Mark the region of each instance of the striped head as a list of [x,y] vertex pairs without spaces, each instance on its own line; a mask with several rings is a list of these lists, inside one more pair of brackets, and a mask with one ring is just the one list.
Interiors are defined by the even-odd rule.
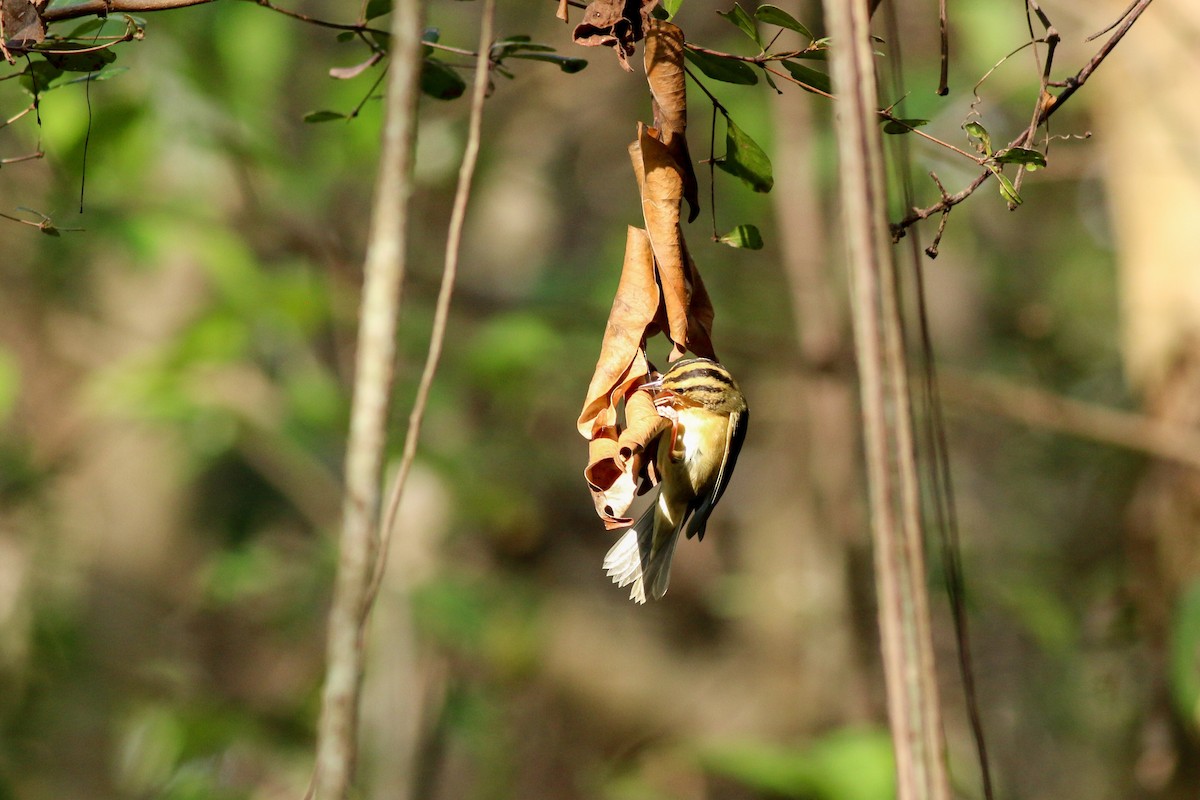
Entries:
[[693,358],[674,363],[661,378],[659,395],[673,395],[686,405],[702,407],[712,412],[726,415],[745,411],[747,406],[744,396],[729,371],[718,362],[705,358]]

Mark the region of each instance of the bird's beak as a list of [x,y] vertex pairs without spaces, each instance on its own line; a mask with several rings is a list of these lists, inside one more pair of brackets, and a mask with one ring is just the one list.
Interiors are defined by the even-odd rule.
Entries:
[[648,391],[652,393],[656,393],[661,389],[662,385],[663,376],[660,374],[656,379],[647,381],[639,386],[638,389]]

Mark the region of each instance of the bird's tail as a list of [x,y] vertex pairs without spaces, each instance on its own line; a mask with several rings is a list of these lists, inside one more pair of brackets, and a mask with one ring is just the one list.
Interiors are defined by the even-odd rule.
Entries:
[[668,587],[671,563],[679,531],[673,529],[656,533],[656,527],[666,527],[664,518],[656,512],[658,503],[654,503],[642,516],[611,548],[604,559],[603,566],[613,582],[622,587],[632,584],[630,598],[641,605],[646,602],[647,586],[655,599],[662,599]]

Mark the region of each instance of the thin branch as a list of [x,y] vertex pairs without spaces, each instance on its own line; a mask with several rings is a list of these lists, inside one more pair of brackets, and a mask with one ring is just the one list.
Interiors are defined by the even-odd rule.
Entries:
[[936,92],[937,96],[945,96],[949,94],[948,79],[948,69],[949,47],[948,29],[947,0],[939,0],[939,45],[940,55],[939,82]]
[[310,795],[319,800],[345,800],[353,780],[357,754],[358,717],[363,666],[362,618],[378,549],[377,509],[394,367],[400,290],[404,273],[421,53],[421,0],[398,0],[393,11],[391,79],[387,91],[382,151],[365,264],[355,376],[345,470],[346,484],[338,565],[327,635],[327,666],[318,731],[316,761]]
[[[1073,76],[1063,82],[1064,89],[1057,97],[1043,91],[1038,101],[1036,115],[1037,124],[1034,129],[1043,124],[1080,89],[1121,40],[1153,0],[1138,0],[1123,18],[1112,35],[1092,58]],[[992,174],[990,170],[985,170],[960,192],[946,196],[931,206],[914,209],[902,219],[891,226],[893,241],[899,241],[912,225],[937,213],[948,210],[963,201],[977,190]],[[1025,146],[1033,140],[1029,130],[1024,130],[1021,135],[1008,144],[1008,148]]]
[[941,383],[944,398],[952,404],[1011,419],[1033,427],[1066,434],[1134,451],[1200,470],[1200,434],[1195,429],[1163,422],[1144,415],[1065,397],[1039,388],[1020,385],[1006,379],[943,371]]
[[62,6],[52,6],[43,10],[40,15],[44,22],[49,23],[89,16],[106,16],[113,13],[126,13],[135,14],[189,7],[213,2],[213,0],[86,0],[85,2]]
[[338,23],[317,18],[277,6],[268,0],[248,0],[251,2],[285,16],[310,24],[331,29],[361,33],[367,32],[382,35],[388,35],[387,31],[370,27],[364,24],[356,23]]
[[831,35],[839,44],[832,52],[833,79],[842,105],[836,117],[843,223],[847,248],[867,466],[879,620],[889,715],[895,752],[898,800],[946,800],[950,797],[932,646],[912,421],[896,276],[888,239],[883,147],[877,120],[875,72],[866,6],[859,2],[823,0]]
[[[429,394],[442,353],[459,260],[463,232],[472,183],[480,149],[483,108],[489,85],[491,61],[480,57],[476,65],[471,101],[468,136],[460,169],[448,230],[442,277],[426,360],[411,413],[400,463],[388,500],[380,531],[380,553],[364,611],[364,619],[379,590],[386,568],[387,556],[406,482],[415,458]],[[488,52],[493,36],[495,0],[485,0],[480,31],[480,52]]]

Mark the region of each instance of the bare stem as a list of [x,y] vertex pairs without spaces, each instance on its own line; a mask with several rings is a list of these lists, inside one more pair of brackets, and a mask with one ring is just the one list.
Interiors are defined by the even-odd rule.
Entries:
[[857,1],[823,0],[832,38],[840,44],[830,53],[834,81],[842,107],[836,117],[843,219],[849,262],[855,341],[859,368],[882,649],[891,729],[896,756],[898,800],[946,800],[950,797],[944,761],[944,743],[933,658],[907,369],[892,253],[888,238],[883,150],[875,103],[877,94],[867,5]]
[[[451,301],[458,267],[464,223],[480,147],[483,109],[489,81],[490,61],[481,57],[477,62],[472,93],[468,137],[460,170],[448,231],[442,278],[426,360],[410,417],[400,464],[388,500],[381,527],[381,542],[380,555],[368,598],[368,605],[373,602],[383,578],[387,555],[405,485],[415,457],[428,398],[444,345]],[[482,15],[479,50],[487,53],[492,40],[495,0],[485,0]]]
[[[1044,90],[1038,99],[1033,117],[1037,123],[1031,127],[1033,131],[1044,123],[1080,89],[1121,40],[1153,0],[1138,0],[1122,18],[1111,36],[1090,60],[1073,76],[1063,82],[1063,91],[1055,97]],[[912,225],[937,213],[948,210],[963,201],[977,190],[992,174],[990,170],[986,169],[963,190],[952,195],[945,195],[936,203],[927,207],[914,209],[902,219],[891,226],[893,241],[898,241]],[[1026,129],[1010,143],[1007,147],[1025,147],[1032,141],[1033,135],[1030,129]]]
[[393,13],[391,77],[387,92],[382,151],[366,256],[351,417],[345,469],[346,481],[339,558],[328,629],[327,667],[318,732],[316,762],[310,795],[320,800],[345,800],[353,781],[357,751],[358,714],[363,666],[363,640],[361,626],[377,554],[377,506],[394,367],[396,325],[405,260],[421,51],[421,0],[397,0]]

